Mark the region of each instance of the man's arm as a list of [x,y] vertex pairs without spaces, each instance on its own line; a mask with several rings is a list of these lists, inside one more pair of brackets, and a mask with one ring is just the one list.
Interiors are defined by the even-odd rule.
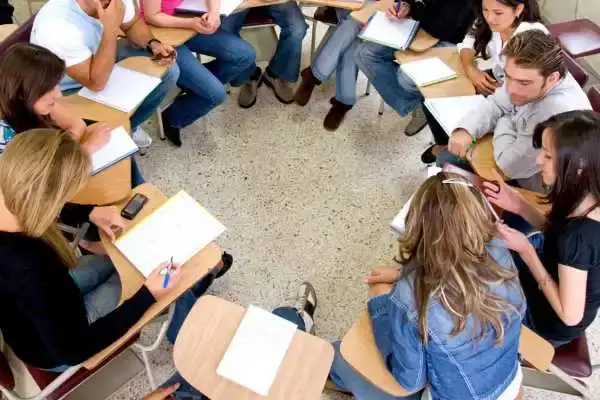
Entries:
[[477,108],[477,110],[463,117],[457,126],[458,129],[465,129],[472,137],[479,138],[493,131],[499,119],[508,112],[512,107],[504,88],[498,90],[492,95],[487,97],[482,105]]

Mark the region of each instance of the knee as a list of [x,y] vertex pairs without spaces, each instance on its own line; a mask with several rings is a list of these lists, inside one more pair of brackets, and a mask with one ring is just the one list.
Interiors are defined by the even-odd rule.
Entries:
[[227,95],[225,87],[221,84],[218,89],[214,90],[212,94],[211,95],[212,102],[214,107],[215,107],[225,102]]
[[254,48],[248,43],[244,41],[244,45],[240,47],[239,51],[236,52],[237,58],[237,65],[243,66],[242,70],[245,70],[255,63],[256,59],[256,52]]
[[[285,32],[286,36],[298,41],[302,41],[307,33],[308,26],[301,11],[293,12],[293,17],[290,17],[287,24],[281,27]],[[294,8],[298,6],[294,3],[287,3],[289,4],[293,4]]]
[[179,67],[177,63],[173,63],[173,64],[169,66],[165,74],[162,79],[163,83],[167,85],[169,87],[175,86],[178,80],[180,75],[180,71]]

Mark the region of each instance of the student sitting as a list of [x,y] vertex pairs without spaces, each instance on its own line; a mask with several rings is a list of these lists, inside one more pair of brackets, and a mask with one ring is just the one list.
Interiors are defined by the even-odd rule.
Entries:
[[[65,68],[64,62],[48,50],[36,45],[25,43],[19,43],[10,47],[0,62],[0,114],[3,118],[0,122],[0,152],[18,134],[31,129],[42,128],[59,128],[65,130],[75,139],[81,142],[84,149],[90,154],[105,144],[109,137],[111,129],[107,124],[95,124],[89,127],[80,119],[69,113],[57,100],[61,95],[58,85],[64,74]],[[80,244],[83,249],[95,253],[104,253],[97,227],[112,224],[122,225],[124,223],[115,207],[95,207],[89,215],[69,212],[69,204],[62,216],[62,222],[72,226],[77,226],[89,220],[92,224]],[[134,158],[131,157],[133,187],[145,182]]]
[[[253,47],[238,36],[224,31],[220,26],[220,0],[207,1],[209,11],[200,17],[188,18],[173,15],[176,8],[183,0],[142,0],[141,5],[146,21],[156,26],[193,29],[197,34],[177,48],[177,61],[180,71],[178,83],[187,93],[179,97],[163,116],[164,131],[167,138],[177,146],[181,146],[180,129],[189,125],[226,100],[226,90],[224,85],[254,65],[255,53]],[[206,55],[216,58],[208,63],[202,64],[193,53]]]
[[[47,48],[64,61],[66,65],[66,74],[60,85],[62,92],[73,92],[84,86],[95,91],[102,90],[106,85],[116,62],[129,57],[150,55],[166,57],[159,61],[166,65],[174,61],[168,56],[174,54],[174,49],[154,38],[147,26],[137,13],[133,0],[49,0],[40,10],[35,17],[30,42]],[[168,92],[175,84],[179,75],[179,71],[176,65],[171,65],[163,77],[162,82],[150,93],[131,117],[132,136],[137,145],[144,151],[151,145],[152,141],[149,135],[141,129],[140,125],[151,117]],[[128,40],[118,40],[119,28],[125,33]]]
[[[294,84],[298,79],[301,60],[302,44],[307,28],[304,16],[297,3],[293,1],[268,6],[268,0],[260,7],[260,11],[270,16],[281,29],[279,40],[275,53],[264,73],[254,63],[230,83],[234,86],[242,86],[238,100],[239,106],[243,108],[249,108],[255,105],[258,89],[263,84],[272,89],[277,99],[284,104],[289,104],[293,102]],[[242,27],[250,9],[246,9],[229,15],[223,20],[222,28],[226,31],[239,35]]]
[[[404,131],[409,136],[417,134],[427,124],[421,106],[422,96],[418,88],[414,83],[399,67],[395,60],[395,49],[370,42],[361,42],[356,50],[356,62],[359,68],[367,77],[388,105],[403,117],[413,111],[413,118]],[[462,41],[475,19],[475,10],[471,0],[412,0],[405,2],[410,5],[409,17],[419,21],[422,29],[439,40],[438,47],[453,46]],[[404,14],[401,7],[399,14],[392,17],[401,18]],[[396,14],[395,8],[387,13]]]
[[[549,213],[544,215],[531,205],[516,191],[502,182],[499,188],[487,182],[486,194],[491,202],[525,219],[530,225],[522,233],[503,224],[499,224],[499,234],[507,246],[518,254],[515,258],[528,307],[523,323],[557,347],[578,338],[594,320],[600,306],[600,160],[597,153],[600,146],[600,115],[591,111],[572,111],[553,116],[536,128],[533,138],[533,145],[542,151],[536,156],[543,180],[551,189],[546,198],[551,206]],[[530,233],[531,229],[541,230],[528,238],[523,233]]]
[[[315,87],[326,81],[335,73],[336,77],[336,95],[330,101],[332,106],[325,117],[323,125],[326,130],[335,131],[341,124],[346,114],[356,104],[356,83],[358,75],[358,68],[355,62],[354,54],[360,42],[358,35],[364,26],[350,16],[350,10],[335,9],[339,23],[327,41],[321,45],[320,49],[316,55],[311,66],[304,69],[301,73],[302,80],[295,93],[294,100],[299,106],[304,106],[308,103]],[[401,10],[398,16],[402,18],[407,16],[410,9],[407,3],[403,3]]]
[[[566,69],[561,47],[557,39],[539,30],[530,30],[514,36],[506,45],[502,53],[506,58],[505,72],[506,76],[504,86],[486,99],[485,105],[463,119],[449,138],[448,150],[441,151],[436,159],[439,166],[449,161],[468,169],[467,151],[471,149],[478,139],[493,131],[493,150],[495,162],[507,177],[523,187],[536,191],[543,191],[539,168],[535,161],[538,151],[532,147],[531,140],[535,126],[549,117],[566,111],[592,108],[583,90]],[[448,135],[438,135],[435,139],[437,144],[443,144]]]
[[[525,303],[518,283],[517,272],[510,254],[494,236],[497,232],[492,213],[481,192],[457,174],[440,173],[426,181],[414,195],[406,220],[406,232],[400,240],[399,260],[404,266],[400,269],[393,267],[375,269],[367,279],[372,297],[368,302],[376,343],[393,376],[409,392],[420,392],[426,387],[433,399],[461,400],[468,399],[516,399],[519,392],[522,378],[518,356],[518,349],[522,317],[525,311]],[[389,400],[398,398],[384,393],[357,373],[341,356],[338,341],[330,377],[338,390],[350,392],[358,399]],[[421,394],[417,393],[406,398],[421,399]]]
[[0,159],[0,251],[3,255],[0,264],[0,300],[3,305],[0,310],[0,329],[6,342],[22,361],[39,368],[60,371],[84,361],[122,336],[156,300],[169,291],[178,278],[178,268],[170,285],[164,290],[160,267],[151,273],[145,284],[129,299],[118,306],[121,294],[120,280],[109,258],[104,256],[85,256],[77,259],[54,223],[65,203],[88,183],[90,167],[89,156],[68,133],[50,129],[36,129],[16,136],[6,147]]

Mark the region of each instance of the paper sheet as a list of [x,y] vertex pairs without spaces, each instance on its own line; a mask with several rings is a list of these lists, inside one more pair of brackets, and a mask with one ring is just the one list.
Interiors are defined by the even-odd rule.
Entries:
[[377,10],[370,19],[367,25],[358,37],[364,40],[369,41],[390,47],[400,50],[404,50],[408,48],[414,37],[420,23],[411,19],[403,19],[401,20],[388,18],[385,13]]
[[119,66],[115,65],[112,71],[107,84],[103,90],[96,92],[84,87],[77,93],[81,96],[113,108],[126,113],[132,112],[161,82],[160,78],[148,75]]
[[456,72],[437,57],[431,57],[402,64],[401,65],[402,70],[414,81],[416,85],[422,87],[456,78]]
[[[405,221],[411,204],[415,194],[414,193],[404,205],[399,212],[394,218],[391,224],[392,231],[399,236],[403,235],[405,231]],[[442,171],[442,168],[435,166],[430,166],[427,170],[427,178],[433,176]]]
[[471,96],[462,96],[435,98],[431,98],[425,99],[424,103],[427,108],[440,124],[447,134],[449,135],[457,128],[461,120],[473,110],[485,103],[485,97],[481,95],[475,95]]
[[157,267],[162,263],[169,261],[172,256],[174,263],[182,265],[203,248],[213,241],[225,231],[225,227],[190,196],[182,190],[126,233],[120,238],[115,241],[115,245],[136,268],[146,277]]
[[[206,0],[183,0],[176,8],[176,12],[203,13],[208,12],[208,6]],[[226,16],[231,14],[235,10],[242,4],[243,0],[220,0],[220,14]]]
[[98,150],[93,153],[90,157],[92,165],[92,175],[96,174],[101,171],[121,160],[132,155],[138,151],[138,147],[124,128],[123,126],[112,130],[108,143]]
[[219,375],[251,390],[263,396],[267,396],[292,340],[297,330],[297,326],[293,323],[255,306],[250,306],[247,311],[228,348],[216,371]]

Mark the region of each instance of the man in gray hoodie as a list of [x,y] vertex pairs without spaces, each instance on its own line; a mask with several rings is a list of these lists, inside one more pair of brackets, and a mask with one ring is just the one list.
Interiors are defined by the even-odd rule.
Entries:
[[476,140],[493,131],[493,150],[496,163],[509,180],[515,180],[522,186],[531,190],[542,191],[542,184],[536,159],[539,150],[533,149],[532,138],[535,126],[552,116],[563,112],[584,109],[592,109],[587,96],[566,68],[562,51],[557,39],[539,30],[530,30],[519,34],[510,39],[503,50],[503,54],[506,58],[505,71],[506,78],[504,86],[486,99],[485,105],[463,118],[449,139],[448,152],[439,153],[437,161],[439,165],[450,161],[457,156],[465,159]]

